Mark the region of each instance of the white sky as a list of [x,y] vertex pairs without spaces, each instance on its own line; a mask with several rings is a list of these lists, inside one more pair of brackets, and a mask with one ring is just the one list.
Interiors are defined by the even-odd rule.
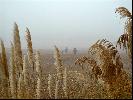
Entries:
[[22,47],[26,49],[26,42],[24,36],[26,26],[30,29],[32,37],[33,45],[34,48],[47,49],[53,49],[53,46],[56,44],[59,48],[63,48],[67,47],[72,48],[74,47],[79,48],[88,48],[90,44],[91,44],[98,40],[99,39],[106,38],[111,41],[114,42],[121,35],[123,26],[122,22],[117,14],[115,14],[115,9],[120,6],[123,6],[127,8],[131,11],[132,11],[132,0],[0,0],[0,36],[4,41],[7,47],[10,47],[10,40],[12,40],[13,28],[13,23],[15,22],[18,24],[20,32]]

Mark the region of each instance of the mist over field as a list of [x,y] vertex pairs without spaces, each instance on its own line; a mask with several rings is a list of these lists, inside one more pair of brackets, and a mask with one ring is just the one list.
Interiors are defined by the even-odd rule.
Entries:
[[0,99],[131,99],[132,97],[132,0],[0,0]]
[[132,1],[133,0],[0,0],[0,32],[0,36],[4,41],[6,45],[6,47],[9,47],[9,44],[12,37],[13,31],[13,26],[14,22],[18,23],[22,44],[22,48],[26,49],[26,44],[24,35],[25,31],[25,27],[29,28],[31,33],[33,42],[33,46],[34,48],[43,49],[53,49],[55,44],[59,46],[57,47],[63,48],[67,47],[71,48],[71,49],[75,47],[81,49],[87,49],[91,44],[95,42],[99,39],[102,38],[106,38],[111,41],[111,42],[116,43],[116,39],[120,36],[119,35],[123,33],[123,23],[119,20],[119,16],[116,15],[115,12],[116,7],[123,6],[127,7],[131,12],[132,8],[131,5]]

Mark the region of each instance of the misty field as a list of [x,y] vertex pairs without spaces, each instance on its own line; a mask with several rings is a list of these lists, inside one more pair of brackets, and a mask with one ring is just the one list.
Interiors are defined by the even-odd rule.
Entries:
[[31,99],[71,99],[107,99],[111,98],[120,99],[132,98],[132,75],[131,60],[126,53],[122,51],[118,51],[113,45],[113,44],[105,39],[99,40],[94,44],[90,46],[88,51],[81,51],[75,54],[71,51],[66,53],[62,53],[55,45],[55,49],[51,51],[39,50],[34,50],[32,47],[32,42],[30,32],[27,27],[26,32],[27,50],[21,50],[21,44],[18,27],[16,23],[14,25],[14,37],[13,44],[11,41],[11,48],[6,51],[4,45],[3,41],[1,39],[1,57],[0,61],[1,67],[0,65],[1,70],[0,75],[1,73],[0,82],[0,99],[4,98]]
[[0,99],[131,99],[132,97],[132,14],[124,7],[117,7],[116,11],[121,17],[125,19],[124,33],[113,43],[105,38],[101,38],[93,43],[87,47],[85,47],[89,49],[83,50],[78,50],[78,48],[65,52],[61,49],[55,44],[53,47],[53,49],[47,50],[33,48],[34,43],[32,38],[32,34],[29,28],[26,27],[24,35],[25,35],[26,47],[28,48],[22,48],[23,43],[21,41],[20,30],[19,25],[15,22],[13,27],[12,38],[10,41],[10,47],[5,46],[5,40],[0,39]]

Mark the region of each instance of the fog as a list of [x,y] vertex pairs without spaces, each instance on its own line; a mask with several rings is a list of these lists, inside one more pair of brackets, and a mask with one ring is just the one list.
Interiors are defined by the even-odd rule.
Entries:
[[26,48],[26,44],[25,35],[24,37],[26,27],[28,27],[31,33],[33,43],[33,47],[36,49],[53,49],[54,45],[56,45],[60,48],[66,48],[64,47],[73,48],[75,47],[80,49],[84,49],[88,48],[88,47],[99,39],[105,38],[109,40],[114,43],[115,43],[118,38],[123,32],[123,25],[124,25],[119,15],[115,13],[115,9],[120,6],[123,6],[127,8],[131,11],[132,11],[132,0],[0,0],[0,38],[4,40],[6,47],[10,47],[10,40],[12,40],[13,30],[13,25],[15,21],[18,24],[20,32],[22,48]]

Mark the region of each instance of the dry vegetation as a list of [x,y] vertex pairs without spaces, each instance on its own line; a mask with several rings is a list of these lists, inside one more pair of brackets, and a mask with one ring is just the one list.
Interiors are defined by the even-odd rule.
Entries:
[[121,18],[125,18],[126,19],[125,23],[124,32],[119,38],[117,42],[117,43],[120,47],[120,49],[122,45],[124,50],[125,48],[128,52],[129,57],[132,58],[132,15],[127,8],[123,7],[120,7],[116,9],[116,13],[119,13],[121,16]]
[[[132,99],[132,81],[131,76],[126,70],[125,72],[124,63],[119,52],[115,46],[110,42],[105,39],[99,40],[94,44],[90,47],[87,54],[83,54],[75,55],[69,54],[67,55],[61,54],[60,50],[55,46],[53,58],[51,54],[43,54],[38,51],[33,52],[32,43],[30,32],[27,27],[25,33],[27,44],[27,53],[25,54],[22,52],[18,26],[15,22],[14,27],[14,31],[13,42],[11,45],[10,57],[11,58],[7,59],[6,52],[3,41],[1,40],[0,66],[0,99],[27,99],[84,99]],[[123,17],[126,16],[131,17],[132,15],[124,8],[118,8],[117,10]],[[132,20],[128,19],[129,21],[126,25],[127,28]],[[128,40],[124,40],[130,43],[130,39]],[[125,35],[132,35],[128,33]],[[131,44],[130,44],[129,49],[131,48]],[[120,43],[120,41],[117,42]],[[126,42],[121,42],[124,43]]]

